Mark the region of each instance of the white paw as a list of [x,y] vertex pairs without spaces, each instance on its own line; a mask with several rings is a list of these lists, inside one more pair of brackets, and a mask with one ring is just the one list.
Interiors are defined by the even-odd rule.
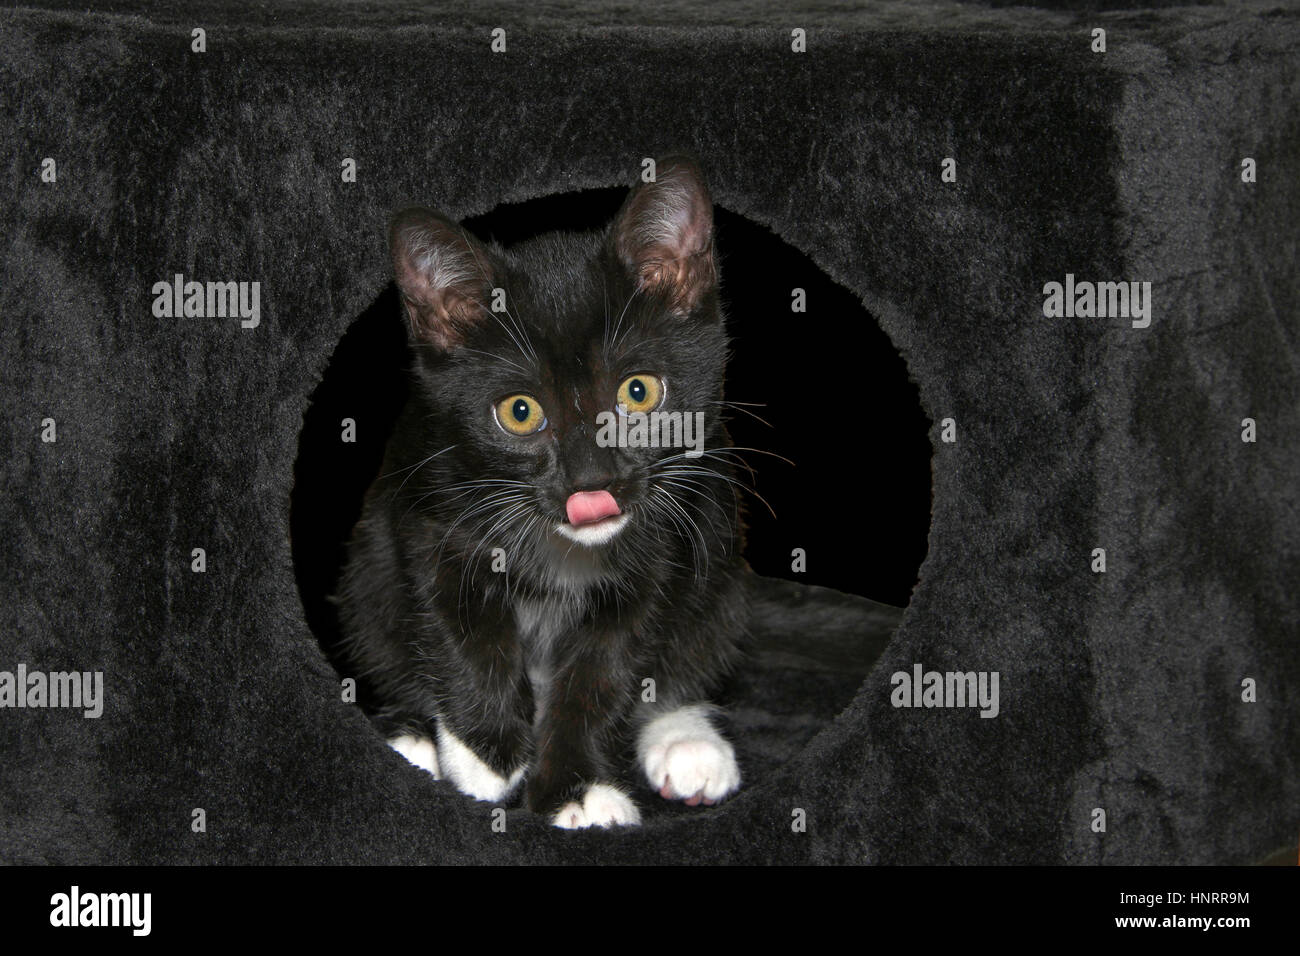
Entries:
[[412,734],[403,734],[387,740],[388,745],[414,765],[429,772],[436,779],[441,779],[439,769],[437,751],[433,741],[425,737]]
[[634,802],[622,791],[611,785],[598,783],[590,786],[585,794],[581,803],[571,802],[560,809],[552,819],[553,825],[562,828],[571,829],[595,826],[604,827],[623,825],[638,825],[641,821],[640,814]]
[[495,802],[502,800],[512,792],[523,779],[525,768],[521,766],[507,778],[502,776],[485,763],[439,721],[437,750],[444,778],[453,782],[460,791],[479,800]]
[[664,798],[682,800],[691,805],[715,803],[738,790],[741,778],[733,747],[712,725],[708,716],[712,709],[706,705],[690,705],[655,718],[645,725],[638,736],[637,754],[650,785]]

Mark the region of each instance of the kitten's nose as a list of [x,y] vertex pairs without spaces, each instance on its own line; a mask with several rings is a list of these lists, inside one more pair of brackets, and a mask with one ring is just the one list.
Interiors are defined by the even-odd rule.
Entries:
[[604,491],[614,482],[614,475],[606,470],[591,469],[571,476],[571,493]]
[[562,440],[563,469],[569,493],[606,490],[615,480],[611,450],[593,443],[586,430],[574,430]]

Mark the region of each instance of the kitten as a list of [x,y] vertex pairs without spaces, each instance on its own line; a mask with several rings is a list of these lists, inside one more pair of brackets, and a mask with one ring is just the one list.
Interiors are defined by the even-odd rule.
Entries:
[[[389,243],[412,346],[411,391],[350,544],[338,594],[346,657],[375,693],[366,707],[395,750],[480,801],[506,801],[521,791],[525,806],[564,828],[638,823],[641,816],[625,782],[631,764],[664,799],[711,804],[735,792],[741,777],[732,746],[719,732],[707,694],[737,661],[747,615],[734,457],[720,413],[727,342],[719,300],[711,202],[698,165],[683,156],[660,161],[656,181],[637,186],[604,232],[544,235],[508,249],[479,242],[461,227],[429,209],[405,209],[390,224]],[[702,425],[703,448],[646,447],[646,430],[625,429],[623,446],[609,444],[617,428],[673,412]]]

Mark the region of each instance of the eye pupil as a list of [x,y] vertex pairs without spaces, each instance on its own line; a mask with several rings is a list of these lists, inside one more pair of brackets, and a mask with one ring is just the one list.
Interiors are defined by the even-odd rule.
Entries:
[[647,390],[645,384],[639,379],[633,379],[629,384],[628,389],[629,395],[635,402],[640,403],[646,400]]
[[529,405],[525,400],[519,399],[512,405],[511,413],[515,420],[521,423],[525,422],[529,417],[530,410]]

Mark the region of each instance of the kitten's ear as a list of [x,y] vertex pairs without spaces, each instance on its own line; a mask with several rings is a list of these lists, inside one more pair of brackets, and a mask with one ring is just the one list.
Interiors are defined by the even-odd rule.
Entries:
[[483,319],[493,281],[492,270],[486,251],[464,228],[429,208],[409,208],[395,215],[389,228],[389,244],[396,280],[414,338],[446,350],[459,345],[467,327]]
[[687,156],[671,155],[656,162],[656,181],[639,185],[628,197],[612,225],[614,252],[642,290],[665,295],[673,311],[680,315],[689,314],[718,279],[713,247],[713,216],[712,205],[700,166]]

